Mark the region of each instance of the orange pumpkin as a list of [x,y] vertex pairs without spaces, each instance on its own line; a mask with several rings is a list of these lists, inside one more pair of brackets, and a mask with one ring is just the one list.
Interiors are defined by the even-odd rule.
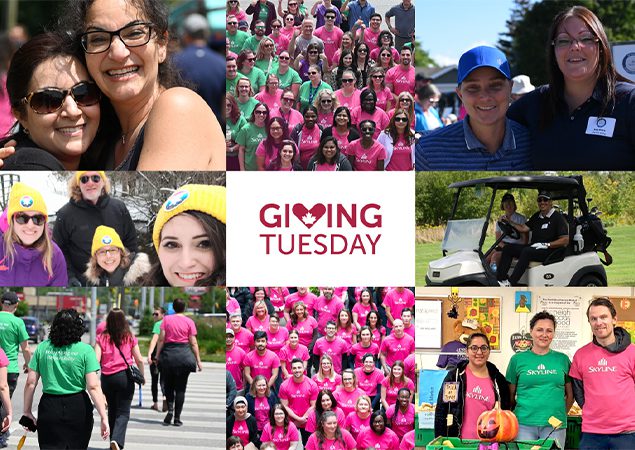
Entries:
[[501,410],[498,402],[496,402],[494,409],[481,413],[477,421],[477,433],[481,441],[492,442],[507,442],[512,441],[517,437],[519,427],[517,418],[513,412],[508,410]]

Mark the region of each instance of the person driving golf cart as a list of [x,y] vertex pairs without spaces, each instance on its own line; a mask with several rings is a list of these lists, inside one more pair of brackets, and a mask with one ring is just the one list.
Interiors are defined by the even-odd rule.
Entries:
[[[524,224],[527,222],[527,218],[523,215],[517,212],[517,207],[514,196],[509,192],[504,194],[501,200],[501,209],[505,212],[499,219],[499,221],[507,221],[511,220],[515,223],[520,224]],[[528,233],[520,233],[519,237],[514,237],[507,235],[504,236],[502,240],[487,257],[486,262],[491,265],[493,270],[500,262],[503,247],[508,244],[520,244],[525,245],[528,241]],[[497,223],[496,228],[495,236],[497,240],[504,234]]]
[[[531,233],[530,245],[516,244],[509,244],[504,246],[497,272],[497,278],[501,286],[516,286],[529,265],[530,261],[544,262],[550,255],[559,249],[567,246],[569,242],[569,233],[567,221],[553,206],[551,192],[544,190],[540,190],[537,197],[539,211],[532,215],[530,219],[524,224],[517,223],[503,216],[501,220],[507,223],[519,233]],[[512,273],[508,278],[508,272],[514,257],[519,258]]]

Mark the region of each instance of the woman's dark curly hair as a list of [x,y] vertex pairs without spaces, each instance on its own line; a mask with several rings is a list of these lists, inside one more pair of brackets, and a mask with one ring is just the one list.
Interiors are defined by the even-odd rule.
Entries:
[[75,309],[65,309],[58,312],[53,319],[50,329],[49,339],[54,347],[63,347],[80,341],[84,333],[84,322]]

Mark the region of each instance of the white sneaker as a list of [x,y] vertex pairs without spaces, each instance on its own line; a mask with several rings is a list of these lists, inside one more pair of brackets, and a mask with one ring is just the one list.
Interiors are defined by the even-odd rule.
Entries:
[[509,280],[505,279],[506,280],[498,281],[500,287],[512,287],[511,282],[510,284]]

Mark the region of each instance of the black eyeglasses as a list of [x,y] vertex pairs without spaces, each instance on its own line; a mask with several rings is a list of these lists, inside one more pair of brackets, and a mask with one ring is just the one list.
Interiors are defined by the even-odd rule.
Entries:
[[102,176],[94,174],[96,175],[87,176],[89,175],[84,175],[80,177],[80,181],[82,184],[86,184],[90,181],[97,183],[101,181],[101,177]]
[[308,75],[316,75],[319,73],[316,71],[312,71],[308,72]]
[[260,115],[267,115],[267,111],[257,110],[253,112],[255,113],[253,114]]
[[114,36],[118,37],[126,47],[137,47],[145,45],[149,42],[152,32],[152,23],[134,23],[136,24],[127,25],[115,31],[107,31],[103,30],[95,31],[91,31],[84,33],[80,36],[81,44],[86,53],[92,54],[101,53],[107,51],[110,47]]
[[354,79],[342,79],[341,82],[344,83],[353,83],[354,81]]
[[66,98],[69,94],[79,106],[89,106],[98,103],[101,97],[101,93],[95,83],[83,81],[66,90],[59,89],[51,87],[38,90],[32,92],[22,99],[22,102],[28,104],[35,113],[39,114],[46,114],[55,112],[62,108]]
[[482,353],[486,353],[489,352],[490,348],[489,346],[485,345],[479,346],[473,345],[467,348],[474,353],[478,353],[479,349]]
[[372,75],[371,77],[374,79],[384,79],[384,75]]
[[408,118],[404,117],[397,117],[393,120],[396,122],[406,123],[408,122]]
[[332,103],[332,99],[321,99],[321,103]]
[[34,225],[38,226],[42,225],[46,222],[46,218],[43,214],[38,214],[31,216],[24,213],[17,213],[13,215],[15,222],[21,225],[27,224],[31,220]]

